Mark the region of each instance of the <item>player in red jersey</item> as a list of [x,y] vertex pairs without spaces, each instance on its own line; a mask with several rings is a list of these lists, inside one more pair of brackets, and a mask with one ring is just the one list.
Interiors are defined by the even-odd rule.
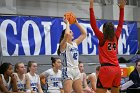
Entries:
[[111,89],[111,93],[119,93],[119,89],[121,77],[121,72],[118,61],[117,54],[118,40],[121,33],[124,19],[124,7],[126,3],[126,1],[124,0],[120,0],[120,1],[118,5],[120,9],[120,14],[119,23],[117,28],[115,32],[114,30],[114,26],[112,22],[108,22],[104,23],[103,28],[103,33],[100,31],[99,30],[96,24],[96,20],[94,15],[93,6],[94,0],[90,0],[90,23],[93,30],[95,34],[99,40],[99,47],[98,45],[99,53],[99,59],[101,66],[99,73],[98,79],[97,82],[97,86],[96,93],[106,93],[107,89]]

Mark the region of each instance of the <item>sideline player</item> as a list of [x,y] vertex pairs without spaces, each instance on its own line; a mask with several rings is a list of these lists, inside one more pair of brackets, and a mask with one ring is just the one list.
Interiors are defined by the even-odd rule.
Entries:
[[62,74],[61,70],[59,70],[61,67],[61,62],[60,58],[55,57],[51,57],[52,63],[52,68],[49,69],[43,72],[40,76],[41,82],[43,78],[44,80],[44,77],[46,82],[47,80],[48,90],[47,92],[50,93],[63,93],[62,80]]
[[17,93],[18,91],[16,83],[15,75],[14,77],[13,72],[12,68],[13,70],[12,65],[11,63],[6,63],[6,62],[2,64],[1,63],[0,70],[0,93]]
[[29,78],[25,73],[25,66],[23,62],[19,62],[15,64],[14,72],[16,73],[12,73],[15,75],[17,83],[18,92],[29,93],[31,93],[30,85],[30,81]]
[[32,92],[35,93],[33,92],[38,93],[43,93],[43,91],[41,87],[40,80],[40,79],[39,75],[36,74],[37,68],[37,63],[34,61],[29,61],[28,64],[27,69],[27,73],[28,71],[27,76],[28,76],[30,80],[31,92]]

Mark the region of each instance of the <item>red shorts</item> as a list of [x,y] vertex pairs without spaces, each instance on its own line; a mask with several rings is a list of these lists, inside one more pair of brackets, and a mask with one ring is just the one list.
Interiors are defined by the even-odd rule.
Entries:
[[97,82],[97,88],[103,88],[110,89],[112,87],[116,87],[120,86],[121,78],[121,71],[119,66],[101,66],[99,73],[99,74]]

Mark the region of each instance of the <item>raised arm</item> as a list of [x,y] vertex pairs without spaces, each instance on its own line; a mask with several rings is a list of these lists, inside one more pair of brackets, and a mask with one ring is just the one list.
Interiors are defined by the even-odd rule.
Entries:
[[126,2],[126,0],[120,0],[120,3],[118,5],[120,9],[120,13],[119,22],[116,32],[116,35],[118,39],[120,35],[121,34],[123,25],[124,17],[124,9]]
[[65,17],[64,20],[64,21],[66,25],[65,34],[64,32],[64,37],[60,43],[60,50],[61,52],[65,50],[66,46],[66,42],[67,42],[70,36],[71,31],[70,33],[70,27],[68,26],[70,26],[68,21]]
[[77,46],[78,45],[86,38],[87,34],[86,30],[79,24],[77,20],[76,19],[76,23],[75,23],[80,30],[81,34],[78,38],[73,41],[76,42]]
[[17,92],[18,91],[17,84],[17,80],[15,75],[13,74],[11,74],[10,78],[11,76],[11,80],[12,90],[14,92]]
[[99,40],[99,41],[103,40],[103,34],[102,33],[98,28],[96,24],[96,21],[93,9],[94,1],[95,0],[90,0],[90,23],[93,30],[95,34]]

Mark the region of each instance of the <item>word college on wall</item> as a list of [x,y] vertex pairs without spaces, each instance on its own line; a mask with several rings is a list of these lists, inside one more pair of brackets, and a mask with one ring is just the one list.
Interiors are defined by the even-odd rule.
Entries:
[[[0,39],[2,51],[3,56],[14,56],[23,55],[27,56],[34,55],[57,55],[57,51],[59,44],[59,40],[63,29],[65,29],[65,23],[63,22],[63,18],[42,17],[16,16],[1,16],[0,19]],[[125,22],[123,26],[123,30],[119,39],[118,48],[118,54],[121,55],[125,55],[134,54],[137,52],[138,48],[138,40],[137,23],[135,22]],[[78,19],[79,23],[85,28],[87,32],[87,36],[85,40],[79,45],[79,53],[82,55],[97,55],[98,53],[98,40],[93,32],[89,23],[89,20],[87,21],[82,20]],[[78,28],[74,24],[70,26],[72,27],[71,28],[74,33],[74,38],[77,38],[80,34],[80,32]],[[98,19],[97,24],[100,30],[102,31],[102,29],[103,23],[107,21],[108,20],[99,20]],[[117,27],[118,21],[111,21],[114,23],[115,27]]]

